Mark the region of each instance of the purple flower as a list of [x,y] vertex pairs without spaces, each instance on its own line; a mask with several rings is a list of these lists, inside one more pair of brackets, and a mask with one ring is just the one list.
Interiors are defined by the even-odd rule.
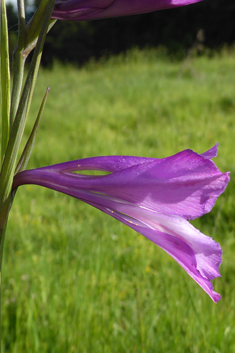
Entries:
[[123,16],[151,12],[164,9],[177,7],[192,4],[202,0],[56,0],[55,5],[52,16],[55,19],[84,21],[86,20],[90,20],[106,18]]
[[[215,303],[220,299],[220,295],[214,291],[210,280],[220,276],[218,270],[221,260],[222,251],[219,244],[193,227],[188,221],[201,216],[210,211],[214,205],[217,198],[225,189],[229,180],[229,173],[222,173],[210,159],[217,155],[217,145],[210,150],[201,155],[189,150],[182,151],[173,156],[161,159],[123,156],[96,157],[78,160],[22,172],[16,175],[14,181],[14,188],[24,184],[37,184],[64,193],[79,199],[95,207],[117,219],[143,235],[169,253],[205,291]],[[110,172],[106,175],[86,175],[75,173],[83,170],[98,170]]]

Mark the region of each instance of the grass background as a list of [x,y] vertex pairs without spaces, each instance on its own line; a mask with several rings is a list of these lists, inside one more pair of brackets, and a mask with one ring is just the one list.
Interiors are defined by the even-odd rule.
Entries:
[[235,186],[233,177],[235,170],[234,140],[235,136],[235,53],[225,52],[213,57],[188,58],[182,62],[173,62],[153,50],[138,51],[132,50],[127,55],[89,64],[81,69],[56,65],[52,71],[41,70],[26,131],[27,138],[47,86],[51,89],[29,167],[32,168],[90,156],[117,154],[157,157],[164,157],[190,147],[201,154],[219,141],[219,154],[215,162],[223,172],[230,170],[232,179],[225,193],[220,197],[211,213],[193,222],[200,230],[220,243],[224,251],[221,269],[222,278],[214,281],[215,290],[221,293],[223,299],[215,305],[198,285],[163,251],[140,235],[115,220],[79,201],[58,193],[35,186],[24,186],[18,190],[9,221],[4,252],[2,314],[3,352],[19,353],[23,352],[38,353],[92,352],[99,353],[159,353],[163,352],[222,353],[235,351],[235,270],[234,263],[235,243],[234,232]]

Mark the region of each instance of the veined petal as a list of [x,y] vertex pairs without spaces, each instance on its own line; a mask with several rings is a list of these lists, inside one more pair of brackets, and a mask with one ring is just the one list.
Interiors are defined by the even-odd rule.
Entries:
[[103,195],[87,195],[86,192],[81,192],[78,198],[115,218],[146,237],[164,250],[176,260],[181,266],[204,290],[212,299],[215,303],[220,299],[220,295],[214,291],[210,280],[220,276],[218,269],[222,261],[222,251],[220,245],[211,238],[207,237],[188,222],[182,218],[178,217],[161,214],[128,204],[124,204],[116,200],[110,198],[106,199]]
[[[175,259],[200,286],[206,291],[215,302],[220,299],[220,295],[214,292],[210,280],[220,276],[218,271],[221,260],[222,251],[219,245],[210,238],[201,233],[186,221],[210,211],[216,199],[224,190],[229,180],[229,173],[222,174],[210,159],[217,154],[217,145],[210,150],[201,155],[187,149],[173,156],[161,159],[121,156],[97,157],[74,161],[22,172],[15,176],[13,188],[26,184],[35,184],[50,188],[74,197],[87,203],[99,209],[117,219],[143,235],[161,247]],[[73,172],[84,170],[103,170],[112,174],[101,176],[76,174]]]
[[[37,176],[42,173],[44,178],[56,177],[57,183],[68,187],[72,185],[74,188],[93,191],[114,197],[160,213],[177,215],[188,220],[194,219],[206,213],[210,212],[217,198],[224,190],[229,180],[229,173],[221,173],[212,161],[207,157],[216,155],[216,146],[204,154],[207,156],[199,155],[191,150],[187,150],[180,152],[173,156],[161,159],[121,156],[97,157],[63,163],[62,164],[38,169]],[[73,173],[71,171],[90,170],[90,169],[107,171],[112,173],[104,176],[86,176]],[[61,171],[54,175],[52,171]]]
[[188,5],[201,1],[202,0],[133,0],[57,0],[53,11],[52,18],[66,20],[74,20],[81,21],[123,16],[145,13],[165,9]]
[[187,219],[194,219],[210,211],[214,204],[216,199],[223,191],[229,179],[228,175],[220,172],[213,162],[197,154],[190,150],[186,150],[175,155],[161,160],[151,160],[125,169],[120,172],[111,174],[105,177],[105,184],[102,179],[91,180],[90,185],[86,184],[89,190],[100,192],[110,195],[158,212],[177,215]]

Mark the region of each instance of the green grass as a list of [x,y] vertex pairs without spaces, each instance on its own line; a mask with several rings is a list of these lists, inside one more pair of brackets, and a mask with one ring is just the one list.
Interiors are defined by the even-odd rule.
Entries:
[[223,299],[216,305],[190,277],[162,250],[130,229],[87,205],[61,194],[35,186],[25,186],[18,190],[10,217],[4,253],[2,315],[3,352],[18,353],[73,353],[169,353],[222,353],[235,351],[235,301],[234,297],[235,277],[234,255],[235,249],[234,231],[235,227],[234,175],[235,169],[234,141],[235,135],[235,53],[225,53],[213,58],[189,58],[183,62],[171,62],[158,56],[154,51],[131,51],[126,57],[112,58],[108,61],[90,64],[81,70],[56,65],[52,71],[41,71],[26,132],[28,136],[47,85],[51,89],[29,168],[37,167],[90,156],[116,154],[156,157],[165,157],[188,147],[202,153],[219,141],[219,154],[215,162],[223,172],[230,170],[232,179],[225,193],[220,197],[211,213],[193,222],[201,231],[219,241],[224,252],[221,270],[222,277],[214,281],[215,290],[221,293]]

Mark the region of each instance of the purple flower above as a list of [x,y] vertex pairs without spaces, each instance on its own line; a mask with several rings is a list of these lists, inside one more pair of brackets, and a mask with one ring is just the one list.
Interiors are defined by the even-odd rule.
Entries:
[[[217,155],[217,145],[210,150],[201,155],[187,149],[173,156],[161,159],[121,156],[96,157],[72,161],[37,169],[25,171],[16,175],[14,181],[14,188],[24,184],[37,184],[70,195],[95,207],[117,219],[143,235],[163,249],[175,259],[186,271],[208,294],[215,303],[220,299],[220,295],[214,291],[210,280],[220,276],[218,270],[221,263],[222,251],[219,244],[193,227],[188,221],[197,218],[210,211],[214,205],[217,198],[225,189],[229,181],[229,173],[222,173],[210,159]],[[106,175],[86,175],[75,173],[84,170],[90,170],[105,171],[111,173]]]
[[131,15],[151,12],[159,10],[183,6],[195,3],[202,0],[56,0],[55,5],[52,16],[54,19],[82,21],[115,17]]

